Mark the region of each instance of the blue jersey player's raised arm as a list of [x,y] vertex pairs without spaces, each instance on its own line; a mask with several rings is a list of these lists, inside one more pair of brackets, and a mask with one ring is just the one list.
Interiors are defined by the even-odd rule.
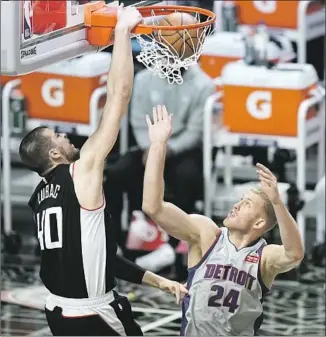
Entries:
[[[159,226],[172,236],[189,243],[188,263],[189,271],[187,285],[189,292],[183,303],[183,314],[181,334],[201,336],[234,335],[255,335],[262,321],[262,299],[271,286],[276,275],[287,271],[297,266],[303,258],[304,252],[303,244],[296,223],[280,199],[276,179],[272,172],[261,164],[257,164],[257,172],[261,185],[260,189],[248,191],[239,202],[235,204],[223,223],[224,227],[220,228],[210,219],[204,216],[187,214],[174,205],[163,200],[164,190],[163,174],[167,140],[171,132],[171,117],[164,106],[159,106],[153,110],[153,122],[147,115],[147,121],[151,145],[149,151],[144,178],[143,209]],[[278,223],[281,235],[282,245],[267,245],[262,237],[264,233],[274,227]]]

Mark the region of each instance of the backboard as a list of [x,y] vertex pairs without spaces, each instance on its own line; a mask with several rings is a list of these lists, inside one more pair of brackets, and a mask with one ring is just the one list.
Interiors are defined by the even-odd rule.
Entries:
[[[90,0],[40,0],[5,0],[1,2],[1,74],[6,75],[19,75],[29,73],[48,65],[87,53],[99,51],[99,47],[89,45],[86,36],[86,29],[84,25],[84,9],[86,4],[92,2],[97,2]],[[124,1],[126,6],[131,4],[144,6],[163,3],[163,1],[128,1]],[[118,6],[120,1],[106,1],[108,6]]]

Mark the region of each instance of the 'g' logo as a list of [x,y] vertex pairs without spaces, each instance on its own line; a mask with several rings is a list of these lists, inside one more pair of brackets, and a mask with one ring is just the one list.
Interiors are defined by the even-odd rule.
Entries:
[[263,13],[270,14],[275,12],[276,10],[277,5],[277,1],[275,0],[262,1],[256,0],[257,1],[253,1],[254,7],[259,11]]
[[272,93],[269,91],[253,91],[248,97],[246,103],[246,108],[249,114],[256,119],[261,120],[270,118],[272,114],[272,103],[271,105],[272,97]]
[[63,105],[64,105],[64,84],[63,80],[59,79],[50,79],[45,81],[42,87],[41,92],[42,97],[46,104],[47,104],[52,107],[59,107]]

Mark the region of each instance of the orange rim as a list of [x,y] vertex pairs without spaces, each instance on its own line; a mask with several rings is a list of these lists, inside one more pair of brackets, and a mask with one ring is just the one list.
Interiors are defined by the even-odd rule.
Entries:
[[166,15],[170,14],[175,13],[176,10],[182,13],[198,13],[211,18],[206,21],[195,23],[196,24],[173,26],[165,26],[153,25],[141,24],[137,25],[137,28],[150,28],[153,30],[173,30],[196,29],[203,27],[208,26],[214,23],[216,19],[215,13],[209,10],[196,7],[167,5],[165,6],[155,6],[137,7],[137,8],[143,17],[149,17],[155,15],[155,16]]
[[[85,14],[84,23],[87,28],[87,40],[92,45],[105,46],[113,43],[112,38],[112,33],[117,23],[117,13],[118,7],[114,6],[107,6],[104,1],[98,1],[98,2],[87,4],[85,7]],[[142,24],[137,25],[133,30],[132,33],[137,35],[141,35],[145,34],[148,35],[160,30],[165,31],[177,30],[198,29],[202,27],[206,27],[214,23],[216,16],[213,12],[205,9],[195,7],[179,6],[165,5],[167,6],[152,6],[136,7],[145,19],[154,16],[159,16],[171,14],[176,12],[185,13],[198,13],[207,16],[207,20],[203,22],[200,22],[187,25],[173,26],[165,26]]]
[[[201,22],[196,23],[188,25],[170,26],[165,26],[142,24],[137,25],[135,29],[149,32],[155,30],[175,30],[194,29],[203,27],[211,25],[215,22],[216,16],[214,12],[204,9],[196,7],[180,6],[169,5],[163,6],[155,6],[151,6],[137,7],[137,8],[143,17],[147,17],[165,15],[175,13],[176,10],[182,13],[198,13],[207,16],[209,19],[207,21]],[[97,1],[99,2],[87,4],[85,7],[85,23],[87,27],[92,27],[92,13],[96,12],[102,8],[107,7],[104,1]],[[106,27],[114,28],[116,23],[116,15],[115,10],[117,10],[117,7],[112,7],[111,12],[107,14],[102,14],[108,16],[108,20],[106,22]]]

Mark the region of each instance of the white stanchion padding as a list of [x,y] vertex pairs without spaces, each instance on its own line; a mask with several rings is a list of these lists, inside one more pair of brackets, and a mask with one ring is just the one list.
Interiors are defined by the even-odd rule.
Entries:
[[322,179],[320,179],[315,188],[316,211],[317,212],[316,233],[316,242],[317,244],[321,244],[325,242],[325,232],[326,228],[325,223],[325,215],[326,217],[325,210],[325,174]]
[[11,198],[11,168],[10,145],[11,128],[10,121],[10,97],[11,93],[14,89],[20,85],[21,81],[20,79],[16,79],[9,82],[4,86],[2,94],[2,148],[3,170],[3,189],[4,225],[4,230],[5,234],[9,234],[12,229],[12,221]]

